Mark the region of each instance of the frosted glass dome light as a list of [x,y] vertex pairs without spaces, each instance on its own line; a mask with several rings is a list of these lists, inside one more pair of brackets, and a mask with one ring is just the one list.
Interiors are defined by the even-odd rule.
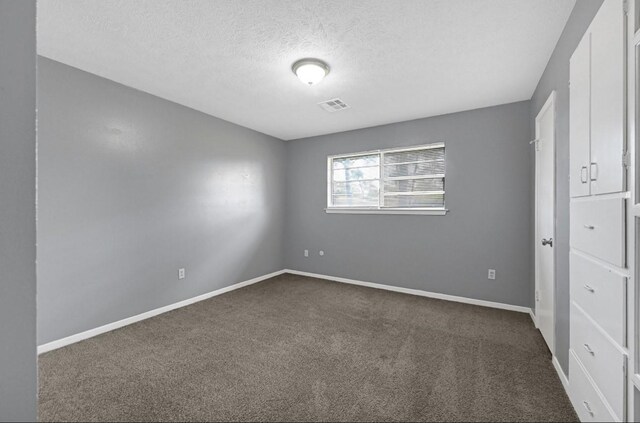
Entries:
[[295,62],[292,66],[292,70],[302,82],[308,85],[314,85],[320,82],[329,72],[329,66],[323,61],[316,59],[311,59],[302,59]]

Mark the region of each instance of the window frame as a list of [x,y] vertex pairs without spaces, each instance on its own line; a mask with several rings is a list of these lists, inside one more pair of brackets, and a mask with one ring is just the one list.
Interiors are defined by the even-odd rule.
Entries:
[[[327,156],[327,205],[325,209],[326,213],[357,214],[371,214],[438,215],[444,215],[449,211],[446,207],[446,188],[445,191],[444,207],[380,207],[380,200],[384,195],[384,179],[383,175],[384,163],[384,154],[428,149],[445,148],[445,173],[442,179],[446,179],[446,148],[444,142],[437,142],[406,147],[371,150],[359,152],[331,155]],[[333,166],[333,161],[336,159],[372,155],[377,153],[380,157],[379,164],[379,197],[378,206],[359,206],[355,207],[347,206],[332,206]]]

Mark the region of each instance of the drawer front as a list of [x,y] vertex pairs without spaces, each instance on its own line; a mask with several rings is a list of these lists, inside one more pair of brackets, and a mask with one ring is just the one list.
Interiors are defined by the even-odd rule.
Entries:
[[570,319],[571,323],[571,348],[575,353],[612,409],[618,416],[622,416],[624,411],[625,382],[624,365],[626,356],[610,341],[599,330],[574,303],[572,303]]
[[581,422],[587,422],[621,421],[621,419],[612,414],[605,404],[587,375],[584,369],[576,357],[574,352],[570,349],[569,360],[569,393],[573,405]]
[[587,258],[572,252],[570,256],[571,275],[570,279],[571,299],[577,304],[621,346],[626,346],[626,278],[610,270]]
[[621,267],[625,266],[624,247],[625,238],[624,233],[624,199],[616,198],[603,200],[599,199],[571,202],[571,222],[570,227],[571,247],[592,255],[611,264]]

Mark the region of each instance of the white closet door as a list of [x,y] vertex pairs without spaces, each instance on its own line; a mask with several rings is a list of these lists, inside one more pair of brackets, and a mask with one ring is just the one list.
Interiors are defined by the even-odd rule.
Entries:
[[624,14],[621,0],[606,0],[591,25],[591,151],[590,174],[592,194],[601,194],[624,191],[624,169],[622,160],[624,145],[624,37],[623,22]]
[[590,36],[587,32],[570,59],[570,184],[570,197],[586,196],[590,194],[589,172],[590,154],[590,69]]

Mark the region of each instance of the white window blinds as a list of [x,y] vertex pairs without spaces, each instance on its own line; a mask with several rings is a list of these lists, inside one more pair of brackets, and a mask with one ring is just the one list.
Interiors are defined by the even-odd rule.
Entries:
[[383,175],[384,182],[381,207],[411,207],[444,208],[444,192],[445,167],[444,144],[443,146],[401,151],[381,152],[384,170]]
[[445,152],[444,143],[439,143],[408,148],[383,150],[374,152],[356,153],[348,155],[332,156],[328,157],[328,208],[401,209],[444,209]]

